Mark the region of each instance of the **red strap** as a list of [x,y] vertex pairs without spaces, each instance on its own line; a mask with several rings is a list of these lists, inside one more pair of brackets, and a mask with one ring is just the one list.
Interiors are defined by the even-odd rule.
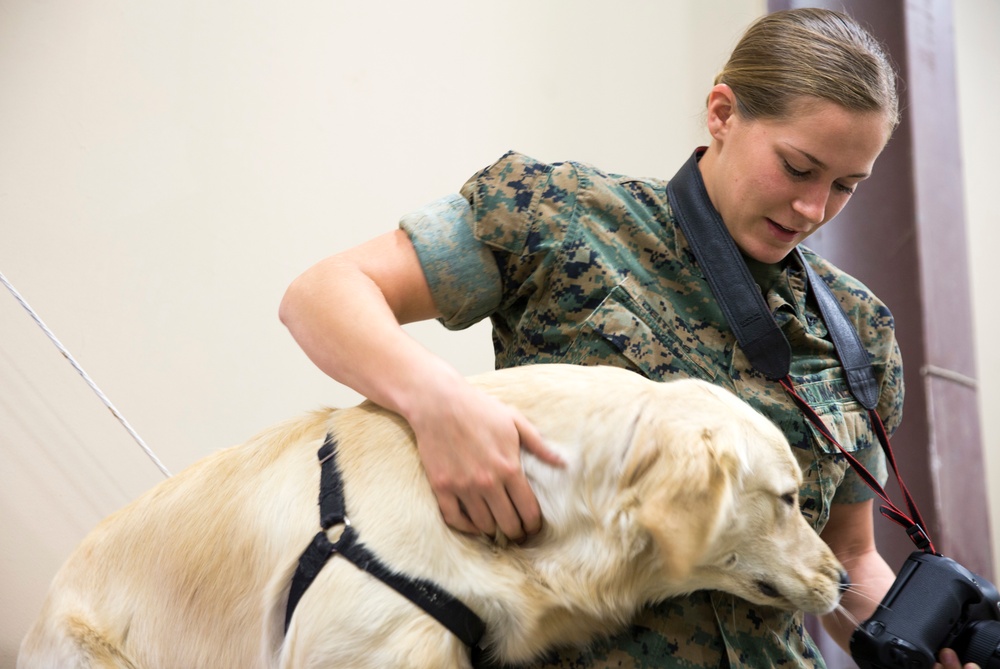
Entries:
[[925,530],[923,520],[898,470],[885,427],[875,409],[869,410],[869,418],[876,435],[885,453],[907,505],[910,515],[903,513],[889,498],[883,487],[873,475],[848,451],[838,442],[817,413],[795,390],[791,378],[787,376],[779,381],[800,409],[826,439],[836,446],[863,480],[885,504],[879,509],[882,515],[905,528],[912,541],[919,549],[936,554],[933,544]]

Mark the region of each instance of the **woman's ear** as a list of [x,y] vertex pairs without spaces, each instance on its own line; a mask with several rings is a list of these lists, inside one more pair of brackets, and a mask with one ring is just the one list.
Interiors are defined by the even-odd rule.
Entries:
[[725,84],[716,84],[710,91],[707,102],[707,125],[709,132],[714,139],[722,141],[732,125],[732,121],[736,113],[736,98],[731,88]]

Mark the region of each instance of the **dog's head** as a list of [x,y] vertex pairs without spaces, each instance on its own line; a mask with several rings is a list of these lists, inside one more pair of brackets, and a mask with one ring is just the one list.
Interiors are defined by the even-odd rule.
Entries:
[[798,496],[803,476],[785,437],[775,425],[727,391],[700,381],[687,380],[661,384],[663,393],[644,410],[636,426],[621,485],[638,526],[649,536],[665,588],[663,597],[700,589],[723,590],[755,603],[822,615],[834,609],[847,578],[842,566],[800,513]]

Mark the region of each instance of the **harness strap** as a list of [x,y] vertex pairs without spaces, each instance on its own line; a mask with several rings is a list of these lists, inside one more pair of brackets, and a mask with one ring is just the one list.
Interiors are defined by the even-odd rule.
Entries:
[[[337,553],[361,570],[370,574],[398,592],[434,618],[472,649],[476,649],[485,631],[485,624],[472,610],[434,583],[424,579],[414,578],[393,571],[359,541],[359,534],[351,525],[345,513],[343,481],[336,463],[336,439],[329,433],[318,454],[321,464],[321,476],[319,501],[322,530],[316,535],[301,556],[291,584],[285,619],[286,635],[294,611],[304,593],[312,583],[328,560]],[[325,531],[339,524],[344,524],[344,530],[337,542],[330,542]]]

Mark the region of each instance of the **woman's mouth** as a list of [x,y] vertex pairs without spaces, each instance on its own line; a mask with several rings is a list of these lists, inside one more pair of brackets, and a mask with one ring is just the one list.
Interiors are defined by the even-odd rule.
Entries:
[[785,227],[768,218],[767,219],[768,227],[773,235],[783,242],[792,242],[799,233],[800,232]]

